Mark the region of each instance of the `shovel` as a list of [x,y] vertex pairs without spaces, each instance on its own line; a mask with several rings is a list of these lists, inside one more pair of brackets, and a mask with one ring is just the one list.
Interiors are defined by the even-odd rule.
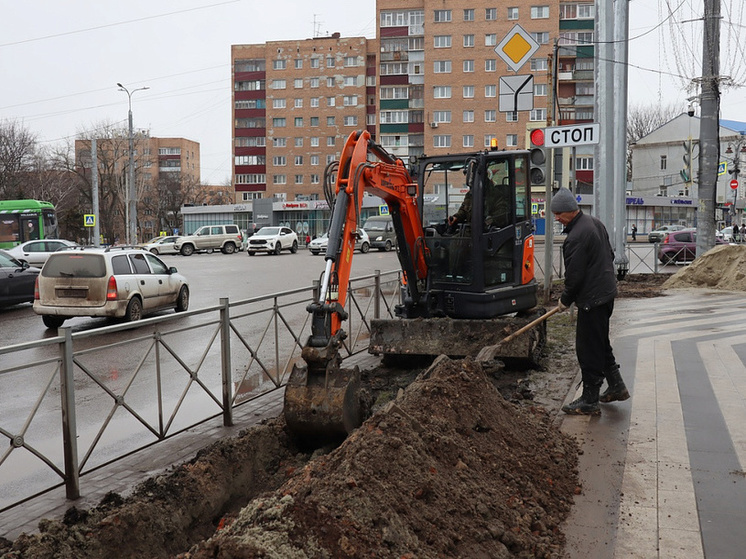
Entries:
[[476,358],[477,361],[482,362],[487,362],[493,360],[503,344],[507,343],[543,322],[556,313],[560,311],[560,307],[557,306],[544,314],[525,325],[494,345],[486,346],[482,348]]

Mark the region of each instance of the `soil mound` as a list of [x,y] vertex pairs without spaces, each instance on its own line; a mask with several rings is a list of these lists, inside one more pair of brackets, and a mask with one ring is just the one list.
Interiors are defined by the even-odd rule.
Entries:
[[547,410],[526,400],[520,406],[504,399],[479,363],[469,359],[454,361],[441,357],[351,435],[339,448],[311,457],[294,449],[280,418],[204,449],[195,459],[143,484],[127,499],[112,494],[93,511],[69,510],[64,520],[46,520],[40,525],[41,535],[24,535],[0,548],[2,559],[169,557],[188,559],[221,558],[442,558],[446,557],[545,558],[560,557],[564,539],[559,527],[568,514],[577,489],[577,444],[557,431]]
[[242,511],[230,527],[180,557],[194,559],[223,557],[310,558],[414,557],[421,558],[462,557],[558,557],[564,540],[558,526],[568,513],[577,484],[577,447],[554,429],[546,412],[537,407],[520,407],[506,401],[485,376],[480,365],[470,359],[454,361],[441,357],[383,410],[373,416],[335,451],[311,462],[275,493],[256,500]]
[[663,289],[692,288],[705,288],[729,291],[746,291],[746,246],[740,245],[721,245],[715,247],[675,274],[663,284]]

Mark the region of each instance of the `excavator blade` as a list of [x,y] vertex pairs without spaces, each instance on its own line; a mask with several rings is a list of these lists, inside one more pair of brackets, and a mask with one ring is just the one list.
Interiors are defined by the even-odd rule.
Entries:
[[500,343],[507,337],[546,312],[544,308],[537,308],[513,317],[502,317],[487,319],[418,318],[410,319],[375,319],[371,321],[371,333],[369,353],[386,356],[407,355],[429,355],[433,356],[444,354],[453,358],[476,357],[485,346],[500,345],[495,349],[493,357],[517,366],[528,367],[538,365],[546,342],[546,323],[542,322],[532,329],[504,343]]
[[342,440],[351,432],[362,424],[363,414],[360,399],[360,372],[358,368],[346,369],[340,368],[338,359],[325,360],[309,353],[319,353],[311,348],[305,348],[303,357],[307,360],[305,365],[294,366],[285,389],[284,404],[284,414],[287,425],[292,434],[310,445],[331,441]]

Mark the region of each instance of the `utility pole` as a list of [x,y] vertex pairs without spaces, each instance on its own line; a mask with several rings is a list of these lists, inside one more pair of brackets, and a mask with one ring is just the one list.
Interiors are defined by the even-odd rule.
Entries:
[[719,84],[720,5],[720,0],[704,0],[703,54],[700,103],[701,109],[699,164],[699,180],[697,218],[697,254],[702,255],[715,245],[715,203],[717,191],[719,148],[719,107],[720,103]]

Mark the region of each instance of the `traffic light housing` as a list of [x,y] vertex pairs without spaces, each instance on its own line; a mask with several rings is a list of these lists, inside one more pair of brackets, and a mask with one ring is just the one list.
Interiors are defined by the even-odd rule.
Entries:
[[544,147],[544,129],[535,129],[530,132],[530,152],[529,156],[530,162],[529,178],[531,186],[542,186],[546,187],[547,183],[547,175],[546,164],[547,162],[546,151]]

